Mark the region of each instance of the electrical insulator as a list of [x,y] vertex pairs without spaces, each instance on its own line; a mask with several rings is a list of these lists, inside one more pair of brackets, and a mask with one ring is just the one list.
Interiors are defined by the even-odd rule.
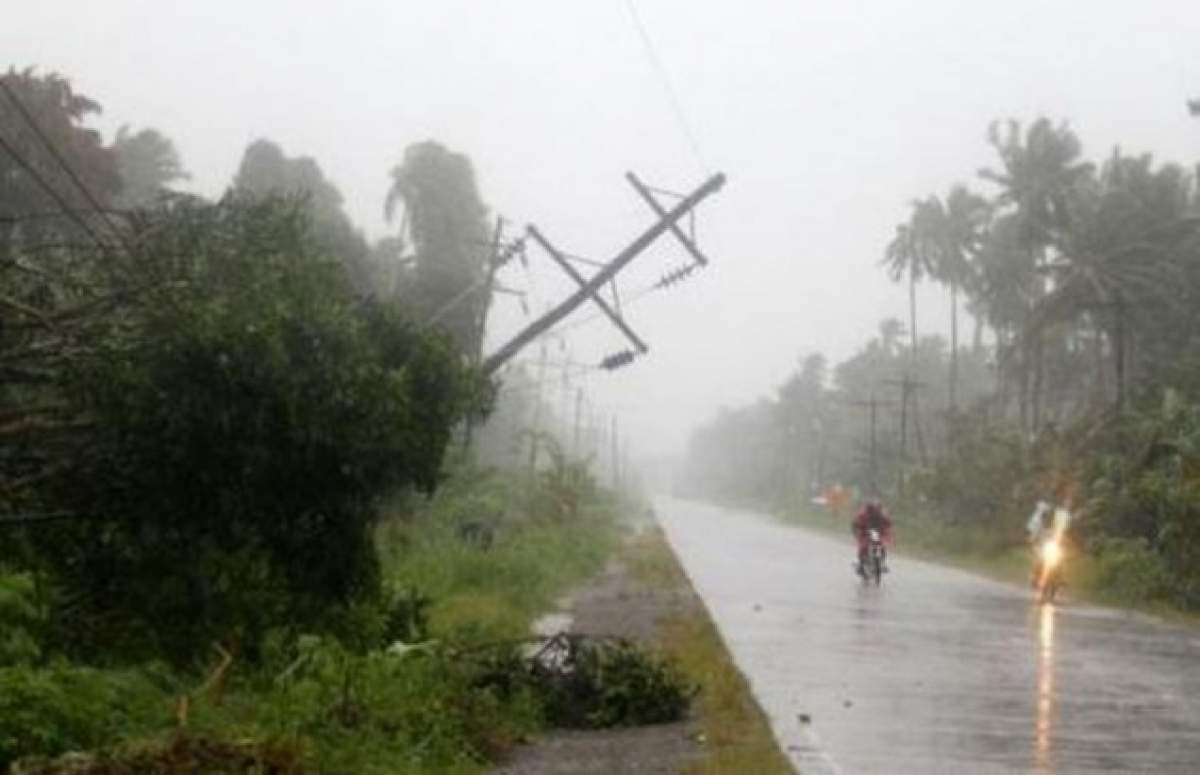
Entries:
[[700,265],[693,263],[678,268],[666,274],[656,283],[655,287],[662,289],[681,281],[693,273]]
[[600,368],[607,370],[614,370],[622,367],[632,362],[636,356],[634,352],[630,350],[624,350],[607,356],[600,362]]

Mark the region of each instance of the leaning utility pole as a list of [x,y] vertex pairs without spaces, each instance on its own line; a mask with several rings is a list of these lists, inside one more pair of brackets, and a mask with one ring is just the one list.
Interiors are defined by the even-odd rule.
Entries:
[[[581,287],[556,307],[529,325],[512,339],[483,361],[482,368],[485,374],[492,374],[531,342],[560,322],[582,304],[590,299],[596,302],[610,319],[619,325],[627,336],[633,334],[620,318],[599,296],[598,291],[661,235],[668,230],[694,250],[691,240],[675,224],[707,197],[721,189],[725,182],[725,175],[718,173],[707,180],[690,194],[684,197],[669,210],[663,210],[656,222],[639,236],[592,277],[586,280],[576,273],[572,276]],[[543,244],[557,261],[561,254],[549,247],[542,237]],[[540,233],[531,228],[528,232],[532,238],[539,239]],[[635,335],[630,338],[637,341],[642,351],[645,346]],[[655,203],[656,213],[663,208]],[[631,177],[631,184],[636,178]]]

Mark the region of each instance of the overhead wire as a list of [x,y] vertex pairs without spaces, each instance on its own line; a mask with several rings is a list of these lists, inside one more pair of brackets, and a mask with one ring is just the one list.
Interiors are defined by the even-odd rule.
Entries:
[[707,172],[709,167],[702,152],[698,141],[689,121],[667,70],[659,55],[646,27],[637,10],[634,0],[625,0],[625,6],[640,38],[652,67],[655,71],[666,94],[669,105],[701,172]]
[[124,234],[110,216],[107,209],[103,207],[50,139],[25,106],[9,83],[5,79],[0,79],[0,90],[3,90],[30,128],[95,211],[99,213],[101,217],[122,244],[129,250],[130,247],[124,238]]
[[[546,335],[556,334],[561,335],[606,318],[605,312],[597,312],[569,323],[565,323],[548,331]],[[628,298],[623,300],[622,307],[627,308],[660,288],[656,284],[642,289]]]
[[98,246],[107,251],[112,248],[100,236],[61,195],[37,170],[33,165],[20,154],[4,137],[0,134],[0,149],[4,150],[60,207],[65,215],[76,224],[95,241]]

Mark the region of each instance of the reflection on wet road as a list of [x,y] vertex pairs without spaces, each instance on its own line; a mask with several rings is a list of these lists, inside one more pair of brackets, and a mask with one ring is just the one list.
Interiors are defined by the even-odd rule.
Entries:
[[851,573],[852,546],[849,536],[843,541],[788,526],[754,514],[662,498],[655,508],[670,540],[791,758],[805,773],[1200,772],[1200,632],[1164,624],[1143,616],[1079,605],[1033,606],[1027,590],[899,556],[891,559],[892,571],[880,589],[862,587]]

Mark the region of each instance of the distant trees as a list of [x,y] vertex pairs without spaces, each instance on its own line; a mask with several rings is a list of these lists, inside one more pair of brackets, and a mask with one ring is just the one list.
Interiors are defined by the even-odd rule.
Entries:
[[[934,195],[918,199],[885,247],[883,265],[893,280],[907,282],[909,294],[909,347],[897,348],[898,321],[886,321],[879,336],[832,370],[834,378],[824,389],[823,405],[835,407],[821,427],[799,443],[824,452],[819,485],[841,478],[867,486],[865,411],[844,408],[871,396],[891,397],[894,405],[880,413],[876,454],[885,470],[902,464],[896,418],[904,399],[894,383],[905,374],[924,383],[923,396],[946,395],[949,414],[924,412],[936,452],[929,475],[913,479],[963,508],[979,506],[955,480],[961,455],[976,454],[992,438],[1006,449],[970,474],[1027,455],[1019,478],[1045,475],[1036,465],[1062,466],[1033,449],[1065,443],[1064,428],[1096,428],[1111,420],[1126,403],[1154,402],[1164,388],[1173,388],[1183,399],[1200,400],[1200,278],[1200,201],[1194,176],[1183,167],[1117,151],[1099,166],[1083,159],[1081,141],[1068,126],[1040,118],[1026,126],[1014,121],[992,123],[988,137],[999,163],[979,176],[991,186],[987,196],[956,184],[944,198]],[[771,434],[756,418],[770,413],[760,401],[753,410],[729,410],[697,435],[692,446],[711,459],[728,460],[737,435]],[[918,335],[915,286],[926,278],[947,286],[951,303],[949,347],[937,338]],[[958,318],[960,295],[977,321],[975,347],[960,348]],[[775,403],[778,428],[787,414],[797,373]],[[1014,486],[1012,476],[996,475],[994,495]],[[981,324],[994,331],[995,349],[982,348]],[[757,489],[759,496],[779,497],[792,487]],[[785,461],[796,457],[777,441],[773,453]],[[1081,455],[1057,450],[1057,460]],[[730,468],[747,465],[741,457]]]
[[[61,208],[39,182],[39,178],[53,188],[69,207],[85,218],[95,217],[94,208],[49,153],[41,140],[6,93],[0,89],[0,135],[11,148],[11,152],[0,152],[0,213],[6,217],[0,221],[0,251],[16,240],[28,243],[53,239],[87,239],[78,226],[65,219],[50,217]],[[57,74],[40,75],[31,68],[23,70],[12,69],[0,76],[4,86],[13,93],[92,195],[104,206],[109,206],[122,187],[116,156],[104,143],[100,133],[84,125],[87,118],[100,112],[100,104],[75,92],[68,80]],[[14,158],[14,154],[32,168],[28,170]]]
[[1082,145],[1066,124],[1055,126],[1048,119],[1039,118],[1023,133],[1019,123],[1011,120],[1005,123],[994,122],[989,129],[989,141],[1002,162],[999,170],[983,169],[980,176],[1000,187],[995,204],[998,213],[1010,213],[1013,217],[1017,247],[1028,252],[1032,273],[1029,284],[1033,296],[1026,299],[1017,362],[1020,367],[1020,404],[1022,425],[1035,430],[1040,426],[1044,387],[1045,359],[1045,340],[1038,331],[1028,325],[1030,313],[1046,292],[1045,266],[1048,251],[1072,222],[1071,193],[1080,182],[1092,173],[1092,165],[1079,160]]
[[470,159],[431,140],[408,146],[401,162],[391,171],[392,183],[385,204],[385,212],[390,220],[400,212],[415,253],[415,264],[403,287],[403,298],[420,318],[437,322],[451,332],[463,351],[472,355],[477,354],[482,337],[482,315],[488,290],[482,287],[489,252],[488,241],[487,208],[481,200]]
[[[0,556],[7,568],[34,569],[47,583],[50,624],[62,650],[126,659],[163,658],[189,663],[217,642],[252,658],[269,629],[282,626],[301,632],[341,632],[381,591],[372,536],[380,502],[398,492],[434,489],[440,481],[445,450],[459,420],[486,405],[492,390],[449,337],[396,299],[369,298],[360,273],[368,247],[341,207],[341,196],[311,158],[290,158],[268,140],[250,145],[230,191],[215,203],[192,196],[160,196],[184,171],[170,141],[154,130],[120,131],[112,147],[84,123],[100,107],[59,77],[12,71],[4,76],[102,208],[138,209],[103,221],[17,113],[0,109],[0,136],[16,153],[0,152]],[[82,229],[37,182],[40,176],[87,226]],[[452,221],[455,202],[447,202],[441,216]]]
[[125,125],[120,127],[112,144],[122,185],[120,192],[114,201],[117,206],[124,209],[146,207],[154,204],[161,196],[170,191],[171,184],[188,179],[189,175],[184,169],[178,153],[171,140],[155,129],[147,128],[134,133]]
[[343,196],[333,183],[326,178],[315,160],[308,156],[288,157],[278,145],[268,139],[260,139],[251,143],[245,151],[232,183],[233,190],[259,196],[273,194],[291,196],[302,202],[319,245],[342,260],[357,291],[364,295],[371,291],[371,272],[368,261],[369,249],[366,240],[343,210]]

